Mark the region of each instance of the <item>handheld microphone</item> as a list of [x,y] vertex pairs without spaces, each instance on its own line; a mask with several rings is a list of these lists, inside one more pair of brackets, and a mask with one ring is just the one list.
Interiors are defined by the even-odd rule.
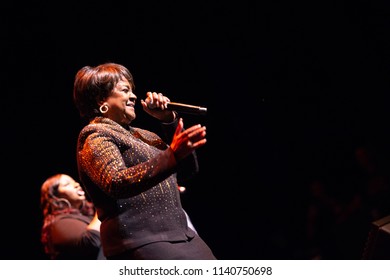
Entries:
[[206,115],[207,113],[207,108],[199,106],[190,105],[186,104],[173,102],[169,102],[167,105],[167,109],[174,111],[176,111],[179,113],[191,114],[196,115]]

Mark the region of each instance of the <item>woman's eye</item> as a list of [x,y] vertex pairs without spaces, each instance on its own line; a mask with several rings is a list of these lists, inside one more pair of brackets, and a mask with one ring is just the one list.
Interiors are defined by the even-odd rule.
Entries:
[[64,187],[69,187],[70,185],[70,183],[65,183],[61,185]]

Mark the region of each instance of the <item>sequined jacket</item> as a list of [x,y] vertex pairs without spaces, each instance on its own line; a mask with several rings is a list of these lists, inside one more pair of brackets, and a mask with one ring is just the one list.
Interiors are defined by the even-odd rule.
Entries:
[[[198,171],[198,167],[195,153],[189,158],[178,164],[171,149],[157,134],[146,130],[130,126],[126,129],[108,118],[97,117],[82,129],[79,135],[77,146],[77,161],[80,179],[89,195],[94,203],[101,221],[101,240],[105,256],[111,256],[155,241],[183,241],[193,237],[195,233],[188,228],[185,214],[182,208],[178,187],[177,176],[187,170],[186,175],[192,175]],[[162,125],[165,132],[172,137],[177,123]]]

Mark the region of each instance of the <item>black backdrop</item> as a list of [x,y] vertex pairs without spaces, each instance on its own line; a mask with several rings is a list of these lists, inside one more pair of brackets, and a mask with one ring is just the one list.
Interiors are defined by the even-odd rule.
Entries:
[[[208,116],[184,116],[186,125],[199,122],[208,126],[208,144],[198,151],[200,174],[186,185],[187,191],[183,195],[183,203],[198,230],[220,259],[304,259],[312,257],[306,234],[310,182],[318,178],[328,181],[339,180],[344,174],[358,178],[361,174],[355,170],[354,153],[361,146],[373,148],[386,166],[389,155],[389,139],[388,124],[390,52],[388,31],[390,6],[386,1],[328,1],[315,1],[156,1],[99,2],[91,1],[13,4],[3,11],[3,78],[2,111],[3,119],[2,140],[3,200],[1,204],[3,241],[0,245],[0,259],[45,259],[39,240],[41,217],[39,206],[39,188],[46,177],[58,172],[64,172],[76,177],[75,146],[81,122],[71,99],[74,74],[80,67],[110,61],[125,64],[135,77],[137,97],[142,98],[148,90],[162,92],[175,101],[208,107]],[[158,131],[156,123],[141,111],[139,106],[134,124]],[[362,244],[361,239],[350,246],[359,252]],[[365,236],[367,228],[361,227],[357,235]],[[343,254],[334,253],[332,258],[345,258]],[[347,258],[359,258],[358,253],[352,254]]]

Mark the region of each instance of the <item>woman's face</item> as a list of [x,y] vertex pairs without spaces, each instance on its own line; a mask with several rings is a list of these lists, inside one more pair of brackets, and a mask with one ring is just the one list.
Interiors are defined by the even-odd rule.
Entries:
[[67,175],[62,175],[59,181],[58,192],[58,197],[67,199],[71,204],[74,208],[80,208],[86,198],[85,193],[78,182],[77,183],[74,179]]
[[125,79],[123,79],[117,83],[113,90],[111,94],[103,104],[107,104],[109,108],[106,114],[104,112],[104,116],[109,118],[122,125],[128,125],[131,121],[135,119],[136,116],[134,107],[137,97],[132,91],[131,84]]

